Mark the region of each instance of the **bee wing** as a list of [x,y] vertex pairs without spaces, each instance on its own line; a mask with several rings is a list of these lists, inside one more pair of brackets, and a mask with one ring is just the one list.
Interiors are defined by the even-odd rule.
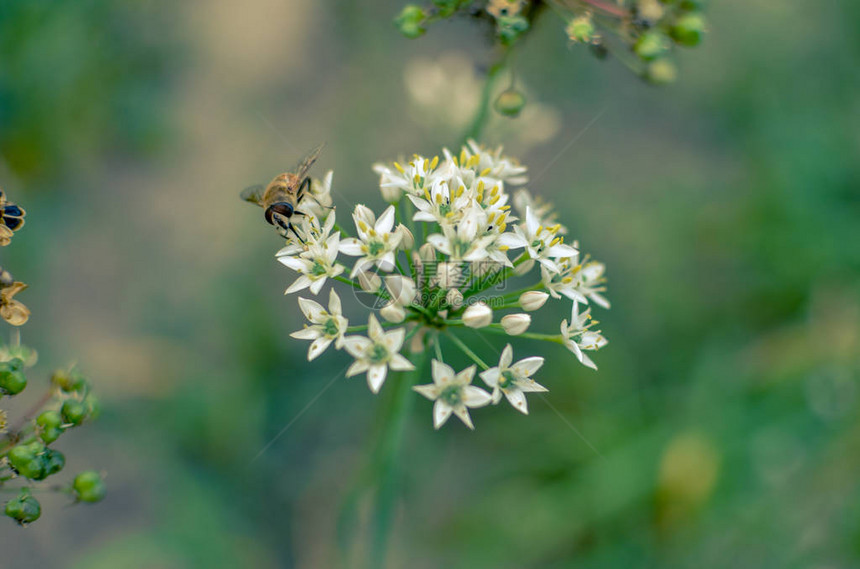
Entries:
[[258,205],[262,205],[262,198],[266,188],[261,184],[257,184],[248,187],[243,190],[240,195],[241,199]]
[[299,179],[303,179],[307,173],[307,172],[316,161],[321,151],[325,145],[325,143],[323,143],[310,152],[299,164],[296,169],[296,175]]

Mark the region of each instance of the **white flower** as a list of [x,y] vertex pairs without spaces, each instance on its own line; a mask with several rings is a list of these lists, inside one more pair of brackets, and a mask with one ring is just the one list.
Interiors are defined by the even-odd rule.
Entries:
[[393,275],[385,278],[385,283],[391,300],[380,310],[380,314],[389,322],[398,323],[404,321],[406,314],[405,307],[411,305],[417,294],[416,286],[412,279],[401,275]]
[[462,316],[463,323],[467,326],[473,328],[482,328],[489,325],[492,321],[493,313],[492,309],[485,303],[481,301],[470,306],[465,310]]
[[314,216],[324,220],[331,210],[332,203],[331,188],[333,172],[329,171],[322,180],[312,179],[309,191],[303,198],[299,206],[300,210],[307,215]]
[[331,288],[329,298],[329,308],[327,312],[318,302],[300,297],[298,299],[299,306],[307,319],[311,322],[311,326],[305,325],[304,329],[291,333],[291,337],[299,339],[312,340],[308,353],[308,361],[312,360],[319,355],[334,341],[337,349],[342,347],[344,334],[348,325],[347,319],[342,316],[341,302],[339,297],[335,291]]
[[605,291],[604,284],[606,280],[603,276],[606,267],[601,263],[594,261],[581,264],[577,262],[577,256],[561,259],[558,262],[559,272],[553,272],[543,267],[541,278],[544,285],[554,297],[558,298],[563,295],[575,301],[586,304],[591,301],[606,309],[610,308],[610,302],[600,293]]
[[439,161],[438,156],[430,160],[416,155],[405,167],[394,161],[394,170],[383,164],[377,164],[372,167],[380,176],[380,189],[385,200],[389,203],[395,203],[400,200],[402,194],[413,195],[422,195],[425,189],[431,185],[439,174],[434,171]]
[[443,234],[432,234],[427,237],[427,241],[439,252],[450,257],[450,260],[457,260],[474,262],[482,260],[488,256],[487,246],[495,240],[495,235],[478,234],[479,227],[484,225],[480,218],[482,212],[477,208],[470,208],[456,225],[441,225]]
[[340,251],[347,255],[361,257],[356,262],[350,276],[360,273],[375,265],[385,271],[392,271],[395,266],[395,252],[403,236],[401,232],[392,232],[395,217],[394,206],[389,206],[377,220],[370,209],[362,205],[357,205],[353,214],[355,224],[359,238],[345,238],[340,245]]
[[553,272],[559,272],[560,268],[554,259],[574,256],[578,254],[576,249],[563,243],[563,236],[557,235],[560,225],[556,225],[547,227],[542,224],[531,208],[526,208],[526,224],[519,223],[515,228],[514,233],[503,233],[497,241],[502,245],[512,248],[525,248],[529,258],[536,260],[549,270]]
[[468,146],[463,149],[467,158],[466,163],[476,155],[479,159],[473,162],[473,168],[484,176],[486,176],[515,185],[527,183],[528,179],[525,175],[527,168],[514,160],[502,155],[503,147],[498,147],[494,152],[490,152],[483,148],[475,141],[471,139],[466,142]]
[[360,336],[347,336],[343,342],[343,346],[356,360],[347,371],[346,376],[349,377],[366,371],[368,385],[373,393],[378,393],[386,378],[388,369],[399,371],[414,369],[413,363],[399,353],[405,338],[405,328],[399,328],[386,333],[373,314],[369,316],[368,331],[368,337]]
[[518,302],[523,309],[527,311],[535,311],[541,308],[546,302],[550,295],[541,291],[533,290],[535,291],[528,291],[520,295]]
[[562,235],[567,235],[567,229],[563,224],[558,224],[556,220],[557,214],[552,203],[544,201],[539,197],[533,197],[528,190],[523,188],[516,191],[513,196],[513,202],[516,209],[521,215],[525,215],[527,209],[531,209],[539,219],[543,225],[559,225],[558,233]]
[[414,236],[410,230],[406,226],[402,224],[398,224],[395,231],[401,233],[401,238],[400,247],[404,250],[410,250],[414,248],[415,242]]
[[324,243],[315,243],[306,245],[307,249],[296,256],[285,254],[283,248],[278,254],[278,261],[290,268],[300,273],[300,277],[286,289],[285,295],[308,288],[314,294],[318,294],[329,277],[335,277],[339,275],[345,270],[343,266],[335,262],[338,254],[340,234],[336,233],[328,237]]
[[507,334],[516,336],[525,332],[531,324],[531,316],[523,313],[511,314],[502,317],[500,323]]
[[357,277],[360,286],[363,291],[374,294],[380,291],[382,284],[381,278],[374,272],[367,271],[359,273]]
[[475,429],[468,412],[468,408],[482,407],[490,403],[491,399],[490,394],[480,388],[470,385],[474,376],[476,369],[474,365],[456,374],[451,367],[433,358],[431,365],[433,384],[414,386],[414,390],[429,399],[435,401],[433,410],[434,428],[439,429],[453,413],[470,429]]
[[586,366],[596,370],[598,366],[581,350],[597,350],[607,344],[607,340],[597,331],[588,330],[596,322],[591,322],[590,308],[580,314],[577,301],[573,301],[570,325],[566,320],[562,321],[560,328],[562,338],[566,347]]
[[544,357],[530,357],[520,360],[511,366],[513,351],[509,343],[502,352],[498,366],[488,369],[480,374],[481,379],[493,389],[492,397],[494,404],[499,402],[503,393],[513,407],[526,415],[528,411],[525,393],[532,392],[547,392],[546,388],[532,380],[531,376],[543,365]]
[[413,221],[436,222],[443,226],[459,221],[468,209],[473,200],[472,193],[468,191],[462,180],[457,176],[449,180],[437,179],[429,189],[424,189],[423,195],[418,196],[412,195],[408,196],[417,210],[413,217]]
[[386,321],[394,323],[402,323],[406,316],[406,312],[403,306],[393,302],[389,302],[380,309],[380,314]]
[[392,301],[402,306],[406,306],[411,305],[417,294],[416,284],[411,278],[400,275],[393,275],[385,277],[385,284]]
[[320,217],[309,215],[302,217],[300,222],[294,224],[293,226],[298,234],[302,236],[302,241],[298,241],[292,233],[288,233],[287,245],[281,249],[275,254],[278,259],[289,256],[295,256],[307,251],[314,246],[324,247],[326,242],[330,238],[331,233],[336,221],[336,216],[333,210],[324,219],[324,224],[320,226]]

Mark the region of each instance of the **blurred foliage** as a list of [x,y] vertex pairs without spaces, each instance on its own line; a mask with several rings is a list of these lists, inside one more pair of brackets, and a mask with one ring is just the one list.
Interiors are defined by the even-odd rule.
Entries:
[[[416,403],[404,453],[407,473],[391,559],[392,567],[854,567],[860,562],[860,495],[856,482],[860,452],[860,193],[859,6],[853,2],[756,2],[711,4],[708,36],[696,52],[678,55],[679,83],[659,90],[637,82],[619,66],[564,52],[557,28],[537,21],[513,59],[519,82],[535,88],[519,119],[493,118],[486,142],[506,144],[532,168],[531,190],[551,198],[590,251],[606,262],[613,308],[600,325],[609,340],[595,373],[569,368],[564,352],[548,352],[542,378],[549,406],[535,400],[528,417],[488,409],[474,433],[427,428],[428,407]],[[165,52],[189,78],[173,91],[165,61],[117,74],[102,50],[62,47],[84,29],[107,35],[98,18],[150,3],[104,3],[92,12],[69,3],[50,14],[76,13],[80,21],[64,32],[12,44],[31,46],[30,83],[55,81],[56,63],[70,60],[96,73],[90,86],[100,104],[79,103],[99,120],[59,112],[63,128],[53,128],[51,101],[72,101],[76,89],[44,90],[40,104],[12,112],[7,92],[30,93],[24,82],[8,86],[4,31],[2,154],[9,164],[30,164],[32,175],[68,174],[55,199],[65,223],[33,218],[16,238],[57,282],[49,291],[28,290],[28,306],[48,305],[81,339],[67,348],[68,329],[58,328],[53,352],[78,352],[96,377],[118,377],[117,384],[98,386],[105,412],[77,453],[110,471],[110,494],[98,508],[47,516],[25,532],[3,532],[4,566],[27,567],[329,567],[351,554],[336,549],[337,514],[354,483],[379,404],[360,381],[339,380],[319,394],[348,362],[334,355],[305,366],[305,346],[286,339],[302,320],[280,294],[292,276],[270,258],[279,244],[262,221],[237,201],[240,188],[271,175],[322,139],[329,141],[316,173],[332,168],[339,207],[369,199],[370,162],[456,142],[461,133],[410,102],[403,75],[418,58],[438,58],[453,50],[485,71],[488,54],[465,23],[440,24],[418,42],[406,42],[389,23],[403,2],[355,3],[258,3],[239,9],[224,0],[205,14],[154,10],[137,15],[121,35],[131,61]],[[135,100],[167,124],[175,157],[141,155],[131,164],[111,164],[86,179],[57,157],[113,147],[125,135],[127,114],[109,121],[125,83],[153,88]],[[527,136],[534,91],[548,108],[556,139]],[[1,7],[3,30],[25,29],[16,14],[47,3],[12,2]],[[152,32],[172,20],[188,54]],[[495,359],[491,348],[475,343],[480,355]],[[20,139],[7,123],[31,133]]]
[[164,123],[162,92],[171,64],[167,54],[169,47],[165,34],[169,29],[159,11],[159,2],[88,0],[72,3],[55,0],[6,0],[0,6],[0,150],[9,167],[22,178],[37,178],[46,183],[109,154],[151,152],[163,138]]

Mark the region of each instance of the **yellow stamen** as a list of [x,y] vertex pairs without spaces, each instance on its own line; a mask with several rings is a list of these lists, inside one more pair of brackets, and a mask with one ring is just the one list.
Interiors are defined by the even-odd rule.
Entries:
[[430,165],[430,169],[435,169],[437,166],[439,161],[439,157],[437,156],[435,156],[431,162]]
[[405,174],[405,170],[404,169],[399,163],[395,161],[394,164],[395,167],[400,173]]

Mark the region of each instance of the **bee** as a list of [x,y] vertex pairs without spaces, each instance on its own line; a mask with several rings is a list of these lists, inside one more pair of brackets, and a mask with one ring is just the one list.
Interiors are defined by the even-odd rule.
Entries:
[[6,201],[5,194],[0,189],[0,246],[8,245],[14,232],[21,228],[24,224],[24,217],[26,213],[24,209],[13,203]]
[[307,215],[298,209],[306,191],[310,188],[311,180],[307,173],[318,157],[323,146],[321,145],[310,153],[299,163],[294,172],[288,172],[277,175],[266,187],[260,184],[249,187],[242,191],[240,197],[244,200],[264,208],[264,216],[267,222],[275,227],[283,237],[287,238],[290,230],[303,244],[304,241],[295,228],[292,222],[293,215]]

